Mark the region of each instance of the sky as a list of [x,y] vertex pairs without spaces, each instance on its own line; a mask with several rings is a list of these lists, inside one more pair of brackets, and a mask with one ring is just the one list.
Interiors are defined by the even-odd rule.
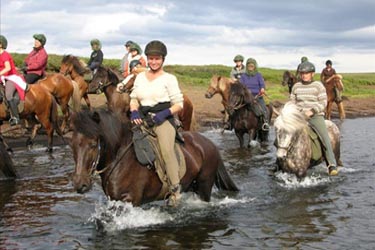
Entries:
[[165,64],[196,65],[206,65],[217,64],[234,66],[233,59],[235,55],[240,54],[247,58],[251,57],[256,59],[259,66],[277,69],[296,69],[302,56],[307,56],[319,72],[324,68],[326,59],[331,59],[337,72],[375,72],[375,0],[317,0],[313,1],[289,0],[266,0],[262,1],[244,0],[229,1],[225,0],[142,0],[135,1],[120,0],[1,0],[0,33],[8,39],[8,52],[29,53],[34,45],[33,33],[44,33],[47,38],[46,49],[49,54],[71,54],[81,57],[89,57],[91,52],[90,40],[97,37],[102,43],[102,50],[106,59],[121,59],[125,53],[124,43],[128,40],[136,41],[143,49],[150,40],[161,40],[169,47]]

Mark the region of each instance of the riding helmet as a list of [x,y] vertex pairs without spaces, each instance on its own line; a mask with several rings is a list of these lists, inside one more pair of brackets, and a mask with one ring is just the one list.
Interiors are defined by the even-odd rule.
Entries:
[[142,50],[138,44],[136,43],[132,43],[131,45],[130,43],[129,50],[130,52],[135,50],[136,51],[137,51],[139,55],[142,54]]
[[39,41],[42,45],[43,47],[46,43],[46,39],[47,40],[44,34],[34,34],[33,37],[34,39]]
[[299,67],[298,71],[304,73],[315,72],[315,67],[311,62],[307,61],[306,61],[302,63],[301,63]]
[[141,64],[139,60],[132,60],[129,65],[130,73],[132,71],[134,67],[140,64]]
[[327,65],[325,66],[331,65],[332,67],[332,61],[331,60],[327,60],[325,64]]
[[244,61],[244,57],[243,56],[238,54],[238,55],[235,56],[233,60],[235,62],[239,61],[243,62]]
[[134,43],[133,41],[129,40],[124,44],[126,47],[127,47]]
[[101,42],[97,39],[92,39],[90,42],[90,44],[91,46],[96,45],[99,47],[100,50],[101,46]]
[[4,37],[6,36],[0,35],[0,44],[1,44],[3,49],[6,49],[7,47],[7,43],[8,43],[6,38]]
[[167,55],[167,49],[166,45],[162,42],[157,40],[153,40],[147,44],[145,48],[145,52],[146,56],[153,55],[160,55],[164,57]]
[[301,57],[301,63],[309,61],[307,60],[309,59],[305,56],[302,56],[304,57]]

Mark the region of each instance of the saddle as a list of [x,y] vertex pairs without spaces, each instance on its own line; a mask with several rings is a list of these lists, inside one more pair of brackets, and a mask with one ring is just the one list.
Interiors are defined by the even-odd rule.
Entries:
[[[164,161],[158,143],[156,135],[149,129],[142,125],[143,126],[137,126],[133,128],[133,140],[134,148],[136,155],[137,159],[142,165],[147,166],[150,170],[154,168],[162,184],[162,188],[157,198],[164,198],[166,193],[169,192],[168,177],[166,173]],[[179,176],[180,180],[185,175],[186,171],[186,164],[184,156],[179,144],[176,139],[176,141],[174,149],[179,163]]]

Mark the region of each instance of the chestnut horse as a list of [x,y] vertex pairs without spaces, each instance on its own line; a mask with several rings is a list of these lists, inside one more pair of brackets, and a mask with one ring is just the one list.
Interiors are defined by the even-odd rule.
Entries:
[[327,97],[327,105],[325,114],[325,118],[329,120],[331,119],[332,108],[334,101],[337,105],[339,114],[340,121],[341,120],[345,119],[345,112],[342,100],[337,100],[336,95],[335,89],[336,87],[338,91],[343,91],[342,76],[338,74],[335,74],[330,77],[324,81],[324,85],[326,89]]
[[46,88],[55,98],[57,102],[60,106],[63,114],[63,121],[61,127],[60,126],[61,131],[64,131],[68,122],[70,116],[69,107],[69,101],[72,100],[73,110],[77,111],[80,104],[80,98],[78,98],[79,93],[77,92],[79,91],[77,83],[73,82],[69,79],[63,75],[59,73],[54,73],[48,75],[37,82]]
[[[110,199],[130,202],[136,206],[163,198],[165,194],[162,190],[162,183],[154,169],[150,169],[140,164],[137,160],[133,146],[131,125],[129,121],[123,121],[119,114],[104,110],[96,112],[83,111],[74,114],[72,119],[73,133],[71,144],[75,165],[73,176],[73,185],[75,190],[80,193],[84,193],[90,190],[92,186],[94,173],[99,173],[101,178],[103,191]],[[196,132],[183,131],[184,143],[180,146],[184,155],[186,164],[186,172],[180,182],[182,192],[194,191],[203,201],[209,202],[214,182],[219,190],[238,191],[236,186],[225,169],[219,150],[211,140]]]
[[[274,122],[275,132],[275,142],[277,158],[277,170],[281,170],[285,172],[292,173],[296,175],[300,179],[306,176],[307,170],[310,167],[317,165],[324,160],[322,149],[318,140],[312,140],[312,134],[308,131],[312,129],[309,126],[305,116],[293,102],[287,102]],[[325,120],[332,147],[338,166],[342,166],[342,163],[340,159],[340,132],[337,126],[330,120]],[[315,135],[313,139],[317,139],[317,135]]]
[[[114,111],[123,113],[129,111],[130,99],[129,95],[133,87],[136,76],[132,77],[127,83],[124,87],[124,93],[118,93],[116,90],[117,84],[119,83],[119,79],[117,75],[109,68],[104,67],[100,66],[96,72],[90,85],[90,92],[92,91],[97,92],[98,90],[104,92],[106,96],[107,100],[108,109]],[[181,123],[183,130],[188,131],[194,130],[194,123],[195,125],[193,105],[190,99],[183,93],[183,110],[179,112],[178,117]]]
[[77,83],[79,87],[80,94],[80,98],[84,98],[88,108],[90,109],[91,107],[90,101],[88,97],[88,85],[83,76],[87,71],[86,69],[79,60],[78,58],[72,55],[65,55],[62,60],[60,68],[60,73],[64,74],[65,75],[70,75],[73,81],[77,82]]
[[[46,129],[48,139],[47,152],[52,152],[53,142],[53,135],[55,130],[62,137],[63,137],[62,133],[58,124],[58,116],[57,103],[55,99],[49,92],[42,84],[32,84],[28,86],[29,88],[25,95],[24,108],[20,115],[21,118],[26,118],[29,122],[34,123],[31,135],[27,140],[27,145],[33,145],[33,140],[41,126],[41,125]],[[7,119],[6,112],[0,112],[0,114],[5,114],[0,119]],[[5,104],[0,106],[0,108],[5,109]]]
[[[227,111],[230,116],[231,125],[234,129],[236,135],[239,140],[240,146],[242,149],[244,142],[243,136],[247,133],[249,136],[249,140],[247,146],[250,147],[253,140],[257,140],[261,142],[264,142],[268,140],[269,130],[262,130],[262,123],[260,119],[257,115],[260,111],[260,106],[257,102],[255,97],[249,92],[246,86],[240,83],[233,83],[230,87],[229,96],[229,100],[227,106]],[[268,116],[264,118],[270,124],[273,112],[273,108],[271,104],[267,106],[267,114]]]
[[292,88],[297,81],[297,77],[293,75],[294,74],[289,71],[285,71],[283,74],[282,86],[288,85],[286,86],[288,86],[289,94],[291,93]]
[[227,121],[229,116],[227,111],[228,107],[229,97],[230,88],[231,86],[235,81],[229,78],[221,76],[213,75],[210,81],[210,84],[205,94],[205,97],[209,99],[213,97],[214,95],[218,94],[222,97],[222,101],[221,102],[224,108],[225,109],[221,112],[224,114],[223,121],[223,125]]

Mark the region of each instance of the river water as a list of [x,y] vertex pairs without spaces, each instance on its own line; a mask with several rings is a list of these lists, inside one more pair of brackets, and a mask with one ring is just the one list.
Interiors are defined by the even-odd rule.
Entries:
[[375,249],[375,134],[374,130],[375,118],[346,119],[340,126],[342,137],[342,159],[345,166],[337,177],[328,177],[323,166],[318,166],[311,170],[304,181],[298,182],[293,176],[279,173],[274,176],[269,175],[275,161],[275,149],[271,142],[275,136],[271,133],[270,145],[257,146],[251,149],[239,149],[237,139],[231,131],[221,134],[219,129],[209,127],[202,133],[219,145],[226,167],[242,191],[236,194],[219,192],[215,188],[211,203],[200,202],[193,194],[184,194],[179,209],[166,208],[162,202],[156,202],[137,208],[125,203],[108,201],[103,194],[99,179],[89,193],[81,195],[73,191],[70,179],[74,166],[69,146],[56,147],[53,155],[45,154],[43,146],[36,145],[31,151],[17,150],[13,158],[20,177],[15,181],[0,180],[0,249],[234,249]]

